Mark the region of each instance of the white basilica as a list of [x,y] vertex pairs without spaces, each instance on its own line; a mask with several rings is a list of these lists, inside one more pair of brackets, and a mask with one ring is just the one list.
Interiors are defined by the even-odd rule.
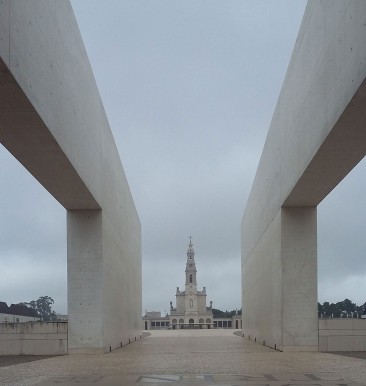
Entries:
[[190,241],[187,252],[187,258],[185,274],[185,291],[180,291],[178,286],[176,293],[176,308],[173,308],[172,302],[170,302],[170,325],[172,329],[185,328],[213,328],[212,300],[209,307],[206,306],[206,289],[204,286],[202,291],[197,291],[197,272],[194,258],[195,254],[190,237]]

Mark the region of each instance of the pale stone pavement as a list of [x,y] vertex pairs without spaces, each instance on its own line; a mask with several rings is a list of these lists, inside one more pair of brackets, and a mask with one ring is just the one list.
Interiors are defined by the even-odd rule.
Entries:
[[0,368],[0,385],[18,386],[27,385],[79,385],[83,386],[90,385],[164,386],[209,385],[221,386],[232,385],[264,385],[268,386],[291,385],[322,385],[366,385],[366,360],[324,353],[282,353],[252,342],[233,334],[233,330],[174,330],[172,331],[153,331],[150,336],[107,354],[86,356],[80,355],[57,357],[31,362],[8,366]]

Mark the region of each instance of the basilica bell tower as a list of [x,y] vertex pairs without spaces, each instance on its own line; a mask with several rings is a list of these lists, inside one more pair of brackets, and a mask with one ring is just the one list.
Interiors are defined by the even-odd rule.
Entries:
[[196,266],[194,258],[195,254],[193,247],[193,245],[190,236],[190,241],[187,252],[187,256],[186,269],[185,271],[186,275],[186,279],[185,283],[186,291],[193,290],[197,293],[197,287],[196,272],[197,274]]
[[176,308],[173,308],[172,302],[170,302],[170,324],[173,329],[192,328],[212,328],[213,324],[212,301],[209,308],[206,305],[206,289],[204,286],[202,291],[197,291],[197,272],[195,260],[195,252],[193,246],[192,239],[190,236],[190,239],[187,251],[187,256],[185,274],[185,291],[180,291],[178,286],[176,293]]

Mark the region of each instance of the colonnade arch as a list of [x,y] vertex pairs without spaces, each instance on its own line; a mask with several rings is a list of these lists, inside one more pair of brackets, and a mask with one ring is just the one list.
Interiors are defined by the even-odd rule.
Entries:
[[317,278],[317,206],[366,154],[366,133],[364,129],[366,120],[366,54],[364,18],[366,14],[366,3],[359,1],[326,1],[322,2],[310,1],[307,6],[301,27],[273,117],[242,222],[243,332],[273,347],[288,351],[308,350],[318,351]]
[[[0,84],[0,141],[56,199],[67,210],[68,246],[68,279],[70,324],[69,347],[76,352],[108,351],[109,347],[118,347],[121,341],[138,336],[141,326],[141,250],[140,223],[69,1],[10,2],[5,0],[1,3]],[[309,3],[274,115],[242,223],[243,246],[242,250],[244,329],[271,345],[290,350],[306,349],[315,350],[317,346],[316,287],[316,207],[324,198],[365,155],[366,88],[365,3],[361,1],[345,2],[329,1]],[[126,297],[120,305],[115,294],[125,293]]]
[[[141,238],[140,223],[117,150],[91,69],[70,2],[66,0],[55,1],[17,2],[5,0],[0,3],[0,142],[45,188],[67,211],[67,248],[69,335],[68,344],[70,353],[84,353],[105,352],[139,336],[141,329]],[[119,293],[127,294],[121,302]]]

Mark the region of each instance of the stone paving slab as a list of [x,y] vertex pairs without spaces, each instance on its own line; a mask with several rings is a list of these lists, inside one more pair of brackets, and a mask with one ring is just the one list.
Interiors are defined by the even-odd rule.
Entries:
[[209,330],[205,331],[193,330],[190,331],[153,331],[151,335],[107,354],[89,355],[73,355],[57,357],[0,368],[0,385],[12,386],[51,385],[92,385],[115,386],[119,385],[134,386],[186,386],[191,385],[238,386],[263,385],[270,386],[291,385],[316,386],[346,386],[366,385],[366,360],[324,353],[282,353],[233,334],[233,330]]
[[347,352],[343,351],[341,352],[330,352],[330,354],[351,357],[362,359],[366,360],[366,351],[357,351]]
[[33,355],[0,355],[0,367],[8,366],[23,363],[41,360],[51,358],[55,356],[53,356],[47,355],[49,356]]
[[58,385],[68,386],[75,385],[85,386],[89,385],[128,386],[214,386],[248,386],[252,385],[263,386],[325,386],[356,386],[360,384],[345,379],[342,375],[333,373],[309,373],[305,374],[299,373],[277,373],[273,374],[253,374],[231,375],[203,374],[205,375],[172,375],[145,375],[141,376],[131,375],[114,375],[74,376],[58,377],[51,379],[39,384],[39,386]]

